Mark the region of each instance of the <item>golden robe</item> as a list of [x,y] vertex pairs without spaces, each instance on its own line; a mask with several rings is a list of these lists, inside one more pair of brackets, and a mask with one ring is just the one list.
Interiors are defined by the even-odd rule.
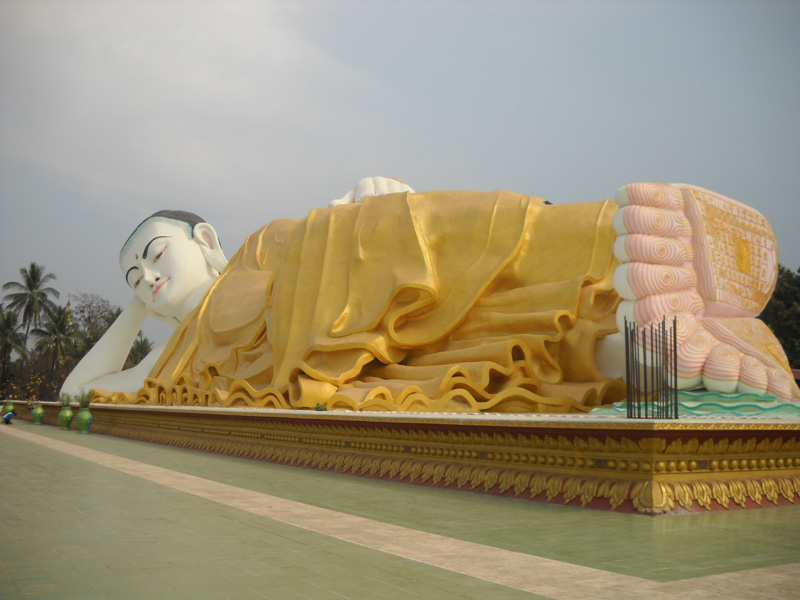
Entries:
[[185,319],[135,398],[117,394],[110,400],[152,404],[360,410],[546,412],[584,411],[625,398],[623,381],[607,379],[598,372],[594,358],[596,340],[616,331],[614,316],[619,299],[611,284],[614,270],[612,216],[618,207],[612,202],[552,206],[537,198],[504,192],[484,193],[460,191],[386,195],[334,208],[313,210],[305,219],[275,221],[249,236],[197,309]]

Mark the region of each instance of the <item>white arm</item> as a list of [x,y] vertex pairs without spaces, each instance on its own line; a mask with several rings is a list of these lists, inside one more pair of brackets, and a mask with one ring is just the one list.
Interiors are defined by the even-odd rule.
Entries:
[[[124,364],[147,314],[146,307],[140,299],[134,298],[123,311],[101,338],[76,366],[66,379],[61,389],[61,394],[76,394],[95,387],[117,391],[126,391],[114,384],[115,376],[120,377],[120,384],[130,378],[124,374],[134,370],[122,371]],[[149,370],[139,380],[139,385],[131,391],[138,390]],[[154,365],[157,357],[152,361]],[[103,385],[99,384],[102,379]]]
[[[140,363],[129,369],[122,371],[111,373],[107,375],[99,377],[88,383],[85,389],[100,389],[131,393],[137,392],[142,386],[146,378],[156,363],[168,344],[168,340],[165,340],[151,351]],[[62,393],[72,393],[65,391],[62,387]]]

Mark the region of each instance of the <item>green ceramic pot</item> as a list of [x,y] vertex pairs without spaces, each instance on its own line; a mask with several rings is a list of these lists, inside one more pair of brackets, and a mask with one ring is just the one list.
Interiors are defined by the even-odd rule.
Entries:
[[91,427],[93,419],[89,407],[83,407],[79,409],[78,414],[76,418],[76,422],[79,433],[84,434],[89,434]]
[[38,405],[31,411],[32,421],[34,425],[42,425],[45,415],[45,411],[41,405]]
[[70,406],[64,406],[59,413],[59,424],[61,430],[69,430],[73,419],[73,412]]

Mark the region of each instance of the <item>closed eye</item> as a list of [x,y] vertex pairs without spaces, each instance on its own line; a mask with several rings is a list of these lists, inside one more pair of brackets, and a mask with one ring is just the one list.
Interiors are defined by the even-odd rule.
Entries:
[[138,287],[142,280],[142,278],[140,275],[134,282],[132,287],[135,289]]
[[158,261],[165,253],[167,249],[167,246],[165,246],[154,256],[153,261],[154,263]]
[[129,268],[125,275],[126,282],[133,288],[135,289],[136,285],[137,285],[139,280],[141,280],[141,274],[139,278],[139,279],[132,283],[131,283],[129,278],[130,274],[134,271],[139,271],[139,267],[137,266],[131,266],[133,267]]

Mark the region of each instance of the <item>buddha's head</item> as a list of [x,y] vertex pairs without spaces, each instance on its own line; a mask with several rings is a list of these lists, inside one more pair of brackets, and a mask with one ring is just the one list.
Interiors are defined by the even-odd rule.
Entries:
[[214,228],[197,215],[189,212],[165,210],[157,212],[146,219],[134,230],[120,251],[120,266],[127,282],[138,298],[142,300],[150,314],[167,321],[183,319],[200,301],[227,263]]

